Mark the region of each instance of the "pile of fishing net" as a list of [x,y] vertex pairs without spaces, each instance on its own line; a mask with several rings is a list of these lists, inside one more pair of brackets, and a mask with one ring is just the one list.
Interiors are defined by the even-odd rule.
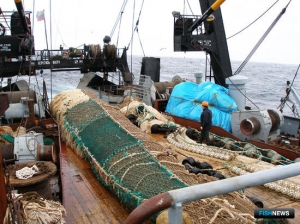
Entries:
[[14,143],[14,137],[21,136],[25,134],[26,134],[26,128],[22,127],[23,126],[18,127],[16,131],[13,131],[11,127],[7,126],[0,126],[0,144],[3,144]]
[[64,218],[66,214],[65,208],[59,202],[51,200],[47,200],[41,197],[35,192],[27,192],[27,193],[16,195],[13,199],[14,217],[10,217],[9,212],[10,214],[10,207],[7,208],[6,215],[3,221],[4,224],[9,224],[11,219],[16,221],[14,222],[20,224],[26,223],[35,224],[45,223],[43,224],[51,223],[62,224],[66,223]]
[[[96,95],[90,92],[83,90],[68,90],[60,93],[51,101],[50,110],[60,125],[62,137],[66,144],[70,147],[80,156],[84,157],[90,162],[98,180],[104,185],[123,203],[130,209],[134,209],[146,200],[160,193],[193,185],[217,180],[218,179],[201,174],[197,175],[188,173],[183,165],[173,155],[168,153],[168,149],[157,142],[144,132],[134,125],[120,112],[119,108],[109,105],[98,99]],[[242,194],[237,192],[232,193],[192,202],[183,205],[183,209],[195,223],[255,223],[254,217],[252,216],[255,206],[249,199]],[[157,214],[150,218],[154,221],[157,217]]]
[[141,130],[146,133],[151,133],[152,131],[152,126],[154,125],[158,125],[161,127],[174,127],[174,128],[178,127],[178,125],[174,123],[173,119],[169,116],[164,115],[162,114],[152,107],[145,104],[136,100],[132,100],[134,101],[128,101],[127,105],[123,103],[120,107],[121,107],[120,111],[127,117],[130,115],[134,115],[136,118],[137,123]]

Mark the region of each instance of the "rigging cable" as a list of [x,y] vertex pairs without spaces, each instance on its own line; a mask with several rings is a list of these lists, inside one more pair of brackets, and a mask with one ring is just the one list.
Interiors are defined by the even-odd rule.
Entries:
[[248,28],[252,25],[257,21],[264,15],[272,8],[273,8],[273,6],[280,0],[278,0],[274,3],[264,12],[257,18],[252,22],[244,28],[236,33],[228,37],[227,36],[227,40],[239,34]]
[[[287,100],[288,100],[290,92],[291,92],[291,89],[289,89],[285,97],[281,100],[281,104],[279,105],[277,109],[278,109],[282,112],[283,109],[285,105]],[[291,87],[293,86],[294,82],[299,70],[300,66],[300,64],[299,64],[294,76],[293,80],[290,86]],[[291,110],[293,111],[292,108]]]
[[35,18],[34,20],[35,16],[34,18],[35,14],[35,0],[33,2],[33,7],[32,5],[33,9],[33,16],[32,21],[33,19],[32,24],[31,31],[31,35],[34,35],[34,24],[35,24],[34,22]]
[[190,5],[189,1],[187,0],[186,1],[192,14],[194,17],[194,14]]
[[[57,32],[59,35],[61,39],[62,43],[64,47],[68,47],[67,46],[64,41],[62,37],[61,33],[58,27],[56,20],[54,18],[54,24],[55,22]],[[56,39],[56,38],[55,37],[55,39]]]
[[136,29],[139,39],[139,40],[143,54],[144,58],[145,56],[144,49],[143,48],[140,36],[138,30],[139,29]]
[[141,14],[144,2],[144,0],[143,0],[139,14],[138,19],[136,23],[136,28],[135,29],[138,35],[140,44],[144,57],[145,57],[145,55],[143,47],[140,36],[138,30],[139,21]]
[[120,19],[121,20],[123,12],[128,0],[124,0],[123,5],[122,5],[118,16],[112,30],[110,34],[111,39],[112,38],[118,23],[119,23]]
[[[136,22],[136,25],[134,29],[133,30],[131,38],[127,47],[127,50],[129,48],[130,44],[131,43],[133,39],[134,31],[137,31],[138,32],[139,19],[140,19],[141,14],[144,2],[144,0],[143,0],[140,10],[138,18]],[[142,48],[142,45],[140,41],[141,46]]]
[[[134,24],[134,20],[135,6],[136,0],[134,0],[133,11],[132,17],[133,15],[132,22],[132,36],[129,45],[131,42],[132,45],[133,41],[133,36],[134,32],[133,28]],[[133,46],[132,48],[131,46],[131,58],[132,56]],[[132,58],[131,60],[131,72],[132,70]],[[127,50],[129,47],[129,46],[128,44]],[[132,91],[130,95],[131,97],[132,93]]]
[[274,27],[279,20],[285,12],[287,8],[291,1],[292,0],[290,0],[288,4],[287,4],[285,8],[284,7],[276,18],[271,25],[263,35],[258,42],[254,47],[252,50],[241,65],[240,66],[235,72],[233,75],[236,75],[240,73],[244,67],[248,62],[252,56],[266,37]]
[[118,48],[119,37],[120,35],[121,25],[123,12],[122,11],[120,18],[119,28],[118,33],[116,47]]

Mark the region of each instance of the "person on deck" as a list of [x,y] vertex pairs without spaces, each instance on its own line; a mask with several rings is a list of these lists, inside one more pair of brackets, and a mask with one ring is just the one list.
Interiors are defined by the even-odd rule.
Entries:
[[211,144],[210,143],[209,134],[209,132],[212,126],[212,113],[210,109],[208,107],[208,102],[204,101],[203,100],[202,105],[203,112],[202,112],[200,117],[201,127],[200,126],[201,136],[199,142],[201,145],[203,141],[204,139],[207,145]]

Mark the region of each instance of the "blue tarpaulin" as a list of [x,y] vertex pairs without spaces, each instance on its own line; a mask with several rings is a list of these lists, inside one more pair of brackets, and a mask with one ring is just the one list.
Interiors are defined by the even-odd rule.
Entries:
[[213,116],[212,121],[213,125],[219,126],[228,131],[231,131],[231,112],[238,110],[237,106],[235,102],[228,94],[228,89],[219,85],[210,82],[206,82],[198,84],[190,82],[184,82],[175,86],[172,92],[166,108],[166,112],[179,117],[198,121],[200,120],[200,116],[202,112],[202,108],[201,103],[206,100],[209,104],[209,108],[212,112]]

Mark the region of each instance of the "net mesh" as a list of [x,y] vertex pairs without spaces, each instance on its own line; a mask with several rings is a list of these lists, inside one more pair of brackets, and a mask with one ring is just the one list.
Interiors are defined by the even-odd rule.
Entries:
[[[65,91],[57,95],[51,102],[50,108],[57,118],[59,124],[63,127],[61,131],[62,137],[71,148],[76,151],[78,155],[83,156],[88,159],[97,178],[104,185],[125,204],[130,209],[134,209],[144,201],[160,193],[197,184],[204,183],[217,180],[218,179],[202,174],[197,175],[188,173],[183,165],[178,162],[177,157],[165,151],[164,147],[155,141],[148,135],[135,126],[115,107],[106,104],[97,98],[97,96],[87,91],[76,91]],[[239,192],[235,192],[229,194],[221,195],[216,197],[194,201],[183,205],[183,210],[188,213],[194,223],[254,223],[253,213],[255,206],[249,199]],[[150,218],[154,221],[156,216]]]
[[[88,100],[68,109],[63,119],[64,127],[71,135],[77,146],[90,161],[94,160],[94,165],[93,169],[97,172],[97,166],[101,167],[102,171],[107,174],[111,180],[103,181],[99,174],[99,180],[108,187],[124,202],[132,209],[138,206],[144,200],[171,189],[176,189],[188,186],[187,184],[178,179],[173,177],[173,174],[160,164],[157,160],[145,147],[142,141],[127,132],[120,124],[115,122],[102,107],[93,100]],[[158,180],[161,184],[157,185]]]

